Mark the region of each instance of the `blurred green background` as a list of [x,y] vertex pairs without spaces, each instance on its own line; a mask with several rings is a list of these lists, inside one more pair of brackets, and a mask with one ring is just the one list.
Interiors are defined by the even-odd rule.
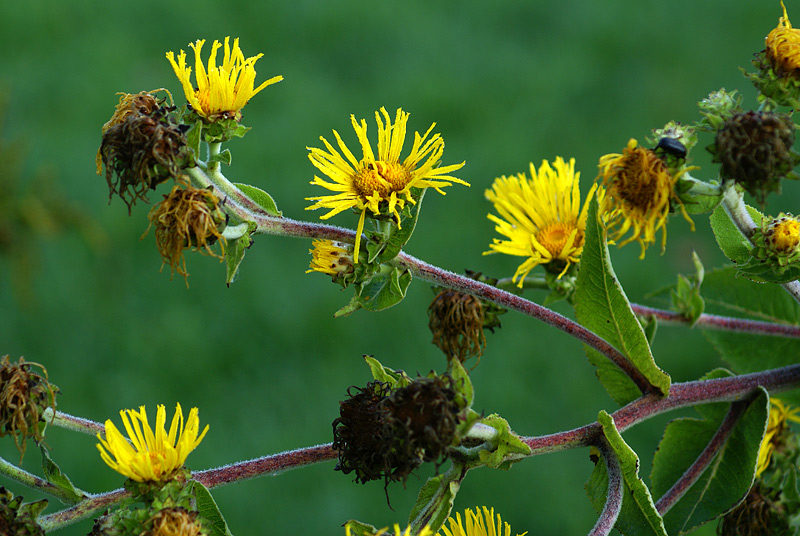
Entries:
[[[211,432],[188,461],[192,470],[331,441],[331,423],[348,386],[365,384],[370,375],[360,355],[373,354],[387,365],[413,373],[444,368],[444,357],[430,342],[425,309],[433,295],[427,284],[414,283],[405,302],[378,315],[362,312],[334,321],[332,313],[350,298],[320,274],[306,275],[308,241],[258,236],[234,285],[224,286],[224,266],[205,256],[188,254],[189,285],[163,271],[152,233],[141,240],[149,206],[136,206],[130,217],[119,198],[108,203],[106,180],[95,175],[94,162],[102,125],[111,115],[118,93],[166,87],[183,103],[180,86],[163,54],[197,40],[239,36],[245,55],[265,54],[257,63],[258,81],[281,73],[286,80],[261,92],[245,109],[244,122],[254,130],[229,145],[235,158],[226,175],[270,191],[287,217],[315,220],[322,212],[304,212],[308,197],[325,193],[308,184],[315,174],[304,149],[337,129],[354,148],[349,114],[371,119],[380,106],[411,111],[410,129],[425,131],[434,120],[447,145],[443,163],[468,162],[459,175],[473,187],[451,186],[445,198],[431,192],[407,252],[452,271],[471,269],[499,277],[512,275],[519,259],[483,255],[494,234],[483,192],[497,175],[526,171],[529,161],[575,156],[585,192],[596,173],[597,159],[673,119],[685,122],[697,120],[696,102],[718,88],[744,88],[747,106],[755,106],[754,95],[740,74],[780,16],[780,3],[677,0],[667,2],[337,1],[248,2],[49,2],[34,0],[0,5],[0,88],[7,102],[0,137],[7,151],[0,172],[3,203],[30,214],[41,195],[71,206],[68,218],[33,233],[14,228],[0,256],[0,353],[42,363],[61,390],[59,410],[100,421],[117,417],[119,409],[158,404],[196,406]],[[553,329],[511,312],[492,336],[474,377],[477,411],[500,412],[521,435],[547,434],[592,422],[600,409],[615,410],[590,368],[579,343]],[[394,512],[387,506],[381,482],[356,485],[329,463],[215,489],[214,493],[234,534],[343,534],[339,526],[352,517],[380,526],[404,521],[429,468],[389,491]],[[507,473],[479,470],[468,475],[455,507],[493,506],[516,531],[537,535],[585,534],[597,519],[582,488],[593,467],[585,450],[528,459]],[[666,254],[653,247],[642,262],[636,245],[612,251],[617,274],[633,301],[691,271],[691,252],[694,248],[709,268],[723,263],[703,216],[697,216],[695,234],[680,217],[671,218]],[[102,463],[91,438],[53,428],[46,437],[54,458],[79,487],[96,493],[121,486],[123,479]],[[661,326],[654,349],[657,362],[678,381],[691,380],[722,363],[699,332]],[[671,414],[640,425],[624,436],[641,455],[643,476],[648,474],[653,451]],[[798,185],[789,183],[767,209],[797,211]],[[717,174],[702,147],[711,141],[705,137],[693,156],[707,179]],[[90,520],[60,531],[64,536],[88,533]],[[36,472],[40,455],[30,448],[23,465]],[[354,227],[356,216],[341,214],[331,223]],[[7,439],[0,452],[13,462],[18,456]],[[787,2],[790,13],[800,18],[800,4]],[[160,200],[164,186],[150,200]]]

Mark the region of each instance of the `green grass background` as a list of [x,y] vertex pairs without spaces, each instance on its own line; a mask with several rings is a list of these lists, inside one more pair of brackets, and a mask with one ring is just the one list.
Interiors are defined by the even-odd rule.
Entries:
[[[430,342],[425,310],[433,294],[426,283],[414,283],[405,302],[380,314],[361,312],[339,320],[331,314],[350,298],[320,274],[307,274],[309,241],[260,235],[246,257],[239,280],[227,289],[223,264],[189,253],[190,286],[162,271],[152,233],[140,241],[149,207],[137,205],[130,216],[118,198],[108,203],[106,182],[93,171],[101,128],[118,100],[114,94],[166,87],[183,103],[180,86],[163,54],[195,40],[239,36],[245,55],[265,54],[257,64],[259,81],[281,73],[286,80],[261,92],[245,109],[244,123],[254,128],[245,138],[229,144],[234,160],[226,175],[269,191],[289,218],[315,219],[323,212],[305,212],[304,198],[325,193],[308,184],[315,174],[305,151],[334,128],[355,148],[349,114],[367,118],[374,135],[373,113],[380,107],[411,111],[410,129],[424,131],[434,120],[447,143],[444,164],[467,161],[459,176],[473,185],[448,187],[446,198],[431,192],[407,252],[450,270],[474,269],[498,277],[512,275],[518,259],[483,255],[494,234],[483,192],[497,175],[527,171],[528,161],[575,156],[585,192],[596,173],[597,159],[673,119],[689,123],[697,119],[696,102],[718,88],[744,88],[747,106],[755,106],[754,94],[737,70],[748,63],[780,16],[780,3],[677,0],[667,2],[513,1],[256,2],[58,2],[35,0],[0,5],[0,87],[8,99],[0,140],[21,142],[19,182],[25,187],[37,173],[53,177],[63,199],[93,221],[106,240],[92,240],[69,228],[55,235],[21,235],[37,260],[24,268],[32,283],[28,293],[12,273],[19,259],[5,250],[0,258],[0,353],[42,363],[61,390],[59,410],[100,421],[117,417],[119,409],[158,404],[196,406],[211,431],[188,463],[195,470],[332,440],[330,424],[349,385],[363,385],[370,377],[360,355],[373,354],[387,365],[414,373],[443,368],[445,359]],[[547,434],[592,422],[600,409],[617,409],[595,378],[579,344],[558,331],[509,312],[473,374],[476,410],[503,414],[521,435]],[[387,506],[381,482],[358,486],[328,463],[213,490],[234,534],[343,534],[339,526],[352,517],[380,526],[404,521],[429,468],[389,491],[394,511]],[[529,459],[507,473],[481,469],[467,476],[455,507],[493,506],[516,531],[537,535],[585,534],[597,519],[582,488],[593,468],[586,449]],[[641,262],[637,245],[611,251],[620,280],[634,301],[692,270],[691,252],[694,248],[709,268],[723,263],[704,216],[697,216],[695,234],[680,216],[671,218],[666,254],[653,247]],[[46,438],[53,455],[77,485],[94,493],[119,487],[124,480],[101,462],[93,438],[53,428]],[[656,361],[678,381],[691,380],[722,363],[699,332],[661,326],[654,349]],[[640,454],[645,476],[665,423],[676,414],[647,421],[624,436]],[[788,184],[785,197],[771,199],[772,213],[795,210],[798,185]],[[693,156],[703,178],[717,175],[702,146],[711,142],[705,137]],[[59,531],[66,536],[88,533],[90,521]],[[331,222],[354,228],[357,217],[342,213]],[[39,453],[30,448],[24,466],[37,471]],[[0,450],[11,461],[18,458],[8,439]],[[789,1],[788,8],[800,18],[800,3]],[[150,199],[160,200],[164,185]]]

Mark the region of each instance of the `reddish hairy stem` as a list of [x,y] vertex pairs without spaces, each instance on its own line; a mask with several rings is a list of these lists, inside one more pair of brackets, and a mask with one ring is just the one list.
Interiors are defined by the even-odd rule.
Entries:
[[616,454],[612,449],[605,438],[602,438],[597,445],[606,465],[608,478],[608,484],[607,499],[604,507],[596,523],[588,536],[606,536],[611,533],[621,510],[623,495],[622,475],[619,460]]
[[[763,335],[779,336],[793,338],[800,338],[800,327],[792,325],[721,316],[703,313],[694,325],[703,329],[708,329],[730,331]],[[644,317],[652,317],[664,322],[671,323],[689,324],[690,320],[679,313],[658,309],[636,304],[631,304],[633,311],[637,314]]]

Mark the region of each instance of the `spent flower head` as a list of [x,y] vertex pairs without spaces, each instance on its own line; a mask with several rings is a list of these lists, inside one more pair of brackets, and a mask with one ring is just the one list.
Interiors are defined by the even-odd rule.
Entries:
[[656,240],[655,236],[658,230],[662,230],[662,252],[666,244],[666,223],[673,204],[679,205],[683,216],[695,228],[674,190],[678,177],[685,169],[673,175],[664,160],[654,151],[639,146],[637,140],[631,138],[622,154],[607,154],[599,159],[599,176],[605,188],[605,196],[600,204],[599,213],[603,214],[604,224],[611,240],[616,241],[620,247],[637,240],[642,249],[640,258],[644,257],[646,248]]
[[486,338],[483,330],[485,322],[484,306],[480,299],[472,295],[449,289],[444,289],[437,294],[429,306],[428,310],[429,318],[429,328],[433,336],[433,344],[440,348],[448,359],[452,357],[458,358],[462,363],[467,359],[474,356],[481,356],[486,346]]
[[[502,521],[500,514],[497,515],[495,520],[494,508],[489,509],[485,505],[482,509],[477,506],[474,511],[468,508],[465,512],[465,522],[463,522],[460,513],[456,513],[456,517],[448,518],[449,528],[447,526],[447,522],[442,527],[439,534],[443,536],[512,536],[510,524]],[[516,536],[525,536],[526,532]]]
[[313,248],[308,251],[312,256],[309,269],[305,273],[315,272],[319,272],[330,276],[334,282],[346,282],[354,272],[353,245],[322,239],[312,240]]
[[188,102],[197,114],[210,122],[220,119],[233,119],[237,121],[241,119],[241,110],[252,97],[268,86],[282,80],[283,76],[275,76],[255,87],[256,72],[254,66],[256,62],[263,54],[245,58],[239,46],[239,38],[234,39],[233,48],[229,44],[229,36],[224,39],[224,54],[221,65],[217,65],[217,52],[222,45],[218,40],[214,40],[206,69],[203,63],[201,53],[205,40],[198,40],[188,45],[194,50],[195,60],[195,85],[191,81],[191,68],[186,63],[186,53],[181,49],[176,61],[174,52],[167,52],[166,56],[181,84]]
[[158,405],[155,430],[150,427],[144,405],[137,410],[122,410],[120,413],[128,438],[122,435],[110,419],[105,421],[105,439],[101,434],[97,436],[100,442],[97,446],[102,458],[112,469],[137,482],[165,483],[175,476],[179,475],[187,457],[200,443],[208,430],[208,425],[199,433],[198,408],[192,408],[184,425],[184,419],[180,404],[178,404],[168,432],[165,428],[166,414],[164,405]]
[[760,92],[759,101],[770,100],[769,106],[779,105],[794,108],[800,107],[800,30],[793,28],[789,19],[786,8],[782,0],[783,15],[779,20],[777,27],[771,30],[765,39],[765,49],[757,54],[752,62],[758,71],[745,74]]
[[544,265],[548,271],[563,276],[571,266],[579,262],[583,247],[588,205],[598,186],[593,185],[582,206],[580,202],[579,180],[580,174],[574,170],[575,158],[566,163],[562,157],[557,157],[552,166],[544,160],[538,170],[530,163],[530,179],[523,173],[510,177],[502,176],[494,181],[491,190],[486,190],[485,197],[492,202],[500,217],[490,213],[487,217],[496,224],[495,230],[507,238],[503,239],[495,238],[485,254],[500,253],[528,258],[516,269],[513,279],[521,289],[526,276],[538,265]]
[[[220,199],[209,190],[190,186],[182,187],[177,184],[168,195],[164,195],[164,200],[153,207],[148,215],[151,225],[155,227],[156,243],[164,264],[168,264],[173,272],[177,272],[187,278],[185,257],[183,253],[185,249],[191,248],[223,260],[226,241],[219,229],[225,223],[225,216],[220,207]],[[218,255],[210,248],[218,240],[223,251]]]
[[310,201],[317,201],[306,210],[322,208],[330,210],[319,219],[327,219],[343,211],[352,209],[360,213],[356,234],[354,262],[358,263],[361,236],[367,212],[376,219],[394,219],[399,227],[401,223],[401,214],[408,204],[417,204],[412,189],[432,188],[444,195],[442,188],[457,183],[469,186],[466,182],[448,174],[463,167],[464,163],[445,166],[440,166],[445,143],[439,134],[434,134],[429,138],[435,123],[422,136],[416,131],[410,153],[401,163],[400,156],[405,140],[409,114],[398,109],[393,123],[385,107],[375,114],[378,130],[377,156],[367,137],[367,122],[363,119],[359,122],[351,114],[351,122],[359,141],[363,156],[358,160],[345,144],[337,131],[333,132],[340,150],[333,147],[324,137],[320,137],[326,149],[308,147],[309,158],[314,166],[331,180],[325,180],[316,176],[311,183],[337,193],[330,195],[306,198]]
[[789,19],[783,0],[781,0],[781,4],[783,11],[783,15],[779,20],[777,27],[770,31],[765,40],[765,54],[768,59],[777,73],[783,73],[794,76],[795,78],[800,77],[800,30],[793,28]]

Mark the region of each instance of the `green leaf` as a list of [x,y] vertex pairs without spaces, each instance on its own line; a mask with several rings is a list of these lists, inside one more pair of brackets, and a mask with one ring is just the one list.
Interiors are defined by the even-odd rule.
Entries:
[[[751,257],[752,246],[750,242],[738,229],[727,214],[721,205],[715,209],[710,218],[711,226],[718,244],[723,253],[732,261],[738,264],[746,263]],[[763,215],[754,208],[747,206],[748,210],[756,223],[760,225]]]
[[[685,534],[732,509],[746,496],[754,480],[759,448],[768,421],[768,394],[762,389],[757,398],[749,405],[726,442],[703,473],[680,500],[662,517],[669,534]],[[651,478],[653,495],[659,497],[668,491],[701,454],[717,431],[731,405],[727,403],[716,403],[697,407],[705,419],[683,418],[671,421],[667,427],[654,458]]]
[[349,527],[351,536],[373,536],[378,533],[378,529],[372,525],[371,525],[352,519],[347,521],[344,525],[344,527]]
[[225,253],[226,273],[226,283],[228,287],[233,283],[238,275],[239,268],[244,257],[247,249],[251,246],[253,242],[249,232],[239,238],[228,242]]
[[201,155],[200,150],[201,138],[202,140],[203,122],[199,118],[189,129],[186,134],[187,144],[194,154],[195,161],[199,161]]
[[63,500],[75,503],[79,502],[89,496],[84,492],[79,490],[74,486],[69,478],[61,471],[59,467],[52,459],[47,448],[43,444],[39,444],[42,458],[42,469],[46,480],[65,492],[66,497],[59,497]]
[[474,399],[474,389],[468,373],[459,359],[451,359],[449,362],[449,371],[455,383],[456,392],[463,398],[457,400],[461,409],[471,407]]
[[225,164],[230,165],[232,161],[232,157],[231,153],[229,149],[225,149],[219,153],[212,155],[209,159],[208,163],[216,162],[220,162]]
[[411,272],[394,267],[386,274],[378,274],[366,284],[356,290],[356,293],[348,304],[335,313],[334,317],[346,316],[361,308],[375,312],[383,310],[395,305],[404,299],[412,278]]
[[197,506],[197,510],[210,530],[210,536],[232,536],[230,531],[224,518],[210,492],[204,485],[194,480],[192,483]]
[[495,450],[491,451],[483,450],[479,452],[479,458],[482,463],[491,468],[506,470],[510,469],[511,464],[519,461],[530,454],[531,450],[529,446],[521,440],[519,436],[512,431],[507,420],[496,414],[493,414],[481,420],[481,423],[493,427],[498,433]]
[[[754,283],[744,278],[736,277],[736,268],[730,267],[707,273],[703,285],[707,313],[800,326],[800,305],[780,287],[776,285]],[[728,330],[708,330],[703,333],[727,363],[738,374],[753,372],[800,363],[800,339],[772,336],[738,333]],[[794,405],[800,404],[800,390],[780,394],[780,398]]]
[[[619,459],[624,485],[624,492],[621,510],[615,526],[621,533],[630,536],[667,536],[663,520],[656,510],[650,493],[647,487],[638,475],[639,461],[637,455],[625,442],[617,430],[612,417],[602,410],[598,416],[598,420],[611,447]],[[602,510],[605,504],[608,486],[608,477],[605,463],[596,463],[594,471],[585,487],[593,506],[598,513]]]
[[397,371],[384,366],[376,359],[372,356],[368,355],[363,356],[371,371],[374,380],[380,381],[389,384],[392,389],[400,388],[409,385],[412,381],[404,371]]
[[427,190],[423,189],[412,188],[412,194],[417,203],[410,206],[410,216],[401,218],[400,227],[394,226],[384,247],[378,258],[379,263],[387,262],[395,258],[402,248],[410,239],[416,225],[421,208],[424,195]]
[[417,534],[427,525],[435,535],[447,519],[452,509],[454,500],[459,490],[464,474],[462,467],[455,463],[453,467],[445,473],[428,479],[421,489],[416,502],[409,516],[409,524],[412,534]]
[[[651,384],[665,394],[669,393],[670,377],[655,364],[644,331],[632,310],[625,294],[617,279],[611,264],[604,230],[597,217],[597,201],[593,198],[588,211],[585,240],[575,296],[575,313],[579,322],[614,346],[638,369]],[[630,378],[607,358],[595,350],[585,347],[590,362],[597,367],[597,375],[610,396],[622,406],[640,396],[641,392]]]
[[261,189],[254,186],[242,183],[235,183],[233,184],[258,205],[263,211],[272,216],[278,217],[282,216],[282,212],[278,210],[277,206],[271,195]]

